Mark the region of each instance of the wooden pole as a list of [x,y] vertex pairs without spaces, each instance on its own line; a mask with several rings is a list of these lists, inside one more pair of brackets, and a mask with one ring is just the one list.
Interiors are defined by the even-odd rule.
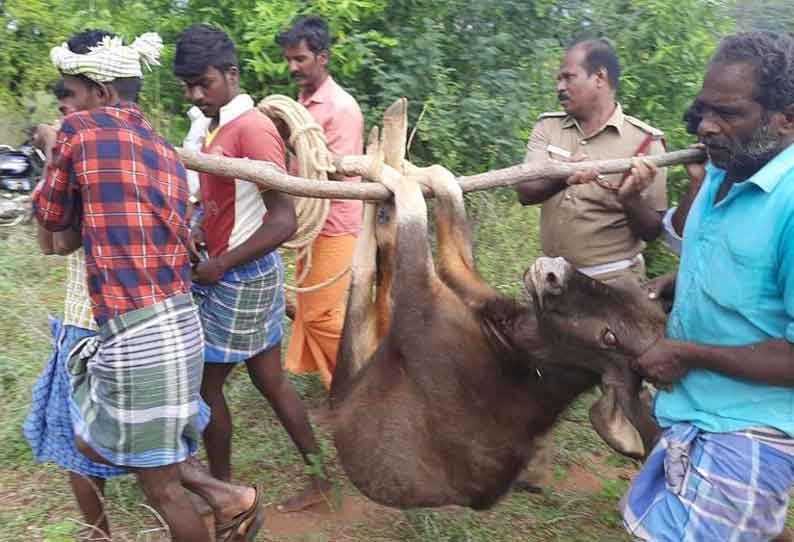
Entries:
[[[290,176],[269,163],[239,158],[232,158],[178,149],[183,162],[187,168],[199,171],[251,181],[264,187],[299,196],[340,199],[356,199],[377,201],[389,199],[392,195],[387,188],[377,183],[346,183],[334,181],[324,181]],[[568,163],[552,161],[521,164],[476,175],[457,177],[464,192],[468,192],[508,186],[545,179],[565,179],[578,169],[596,168],[603,174],[621,173],[629,170],[632,165],[632,158]],[[364,156],[345,156],[335,158],[334,164],[338,172],[344,175],[366,177],[375,165],[376,157]],[[706,158],[704,152],[696,149],[686,149],[667,153],[644,157],[660,167],[700,162]],[[425,197],[433,197],[432,190],[423,186]]]

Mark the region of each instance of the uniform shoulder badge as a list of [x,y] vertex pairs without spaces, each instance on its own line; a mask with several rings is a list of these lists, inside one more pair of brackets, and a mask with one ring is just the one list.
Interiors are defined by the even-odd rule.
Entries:
[[645,132],[654,136],[655,139],[663,138],[664,132],[634,117],[628,115],[624,115],[624,119],[631,124],[635,126]]
[[539,115],[538,120],[549,118],[562,118],[568,116],[566,115],[568,114],[563,111],[558,111],[560,112],[545,112]]

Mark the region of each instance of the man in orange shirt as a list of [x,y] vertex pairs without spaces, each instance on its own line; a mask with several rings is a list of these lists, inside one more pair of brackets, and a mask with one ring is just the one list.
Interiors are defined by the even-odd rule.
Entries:
[[[337,155],[358,155],[363,153],[363,116],[355,99],[334,81],[327,69],[330,52],[330,38],[327,24],[321,17],[311,15],[297,18],[291,28],[277,36],[276,43],[282,47],[291,77],[300,87],[299,101],[323,129],[329,151]],[[296,311],[286,364],[289,370],[296,373],[319,372],[326,387],[330,387],[343,325],[347,290],[349,285],[349,274],[327,286],[313,292],[298,294]],[[324,282],[336,276],[350,265],[362,218],[362,202],[357,200],[332,200],[329,214],[321,231],[311,247],[312,267],[300,287],[310,287]],[[360,177],[337,179],[344,181],[359,182]],[[295,164],[289,169],[294,173],[298,170]]]

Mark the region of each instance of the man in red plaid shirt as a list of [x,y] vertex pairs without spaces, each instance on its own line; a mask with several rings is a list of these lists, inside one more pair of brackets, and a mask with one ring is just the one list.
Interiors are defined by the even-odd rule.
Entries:
[[[141,62],[156,64],[162,44],[157,34],[144,34],[128,47],[110,33],[89,31],[52,50],[51,56],[78,111],[65,118],[54,142],[51,134],[44,146],[53,148],[45,180],[34,195],[34,210],[41,225],[50,231],[79,230],[85,252],[88,289],[99,334],[82,340],[71,350],[67,364],[71,385],[70,410],[77,448],[93,461],[124,467],[136,474],[146,496],[167,522],[174,542],[210,542],[210,535],[182,485],[204,497],[214,509],[218,540],[253,537],[262,523],[261,492],[215,480],[187,461],[195,452],[209,410],[200,397],[204,342],[198,311],[191,298],[186,215],[188,196],[186,173],[175,151],[151,126],[134,103],[142,82]],[[89,36],[94,40],[85,47],[75,47]]]
[[47,182],[35,204],[42,225],[53,232],[82,224],[83,240],[85,246],[89,289],[96,321],[101,326],[114,317],[190,291],[190,264],[187,246],[188,230],[184,219],[188,194],[184,183],[185,171],[174,150],[160,135],[156,134],[135,104],[127,103],[117,107],[101,107],[76,113],[65,118],[58,136],[55,160],[49,167]]

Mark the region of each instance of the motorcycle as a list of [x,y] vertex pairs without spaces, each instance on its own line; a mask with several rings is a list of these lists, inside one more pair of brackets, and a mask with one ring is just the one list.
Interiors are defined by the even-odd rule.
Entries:
[[32,220],[31,199],[31,193],[41,178],[43,173],[45,160],[43,153],[28,142],[24,142],[18,149],[5,145],[0,145],[0,226],[8,227],[28,223]]

